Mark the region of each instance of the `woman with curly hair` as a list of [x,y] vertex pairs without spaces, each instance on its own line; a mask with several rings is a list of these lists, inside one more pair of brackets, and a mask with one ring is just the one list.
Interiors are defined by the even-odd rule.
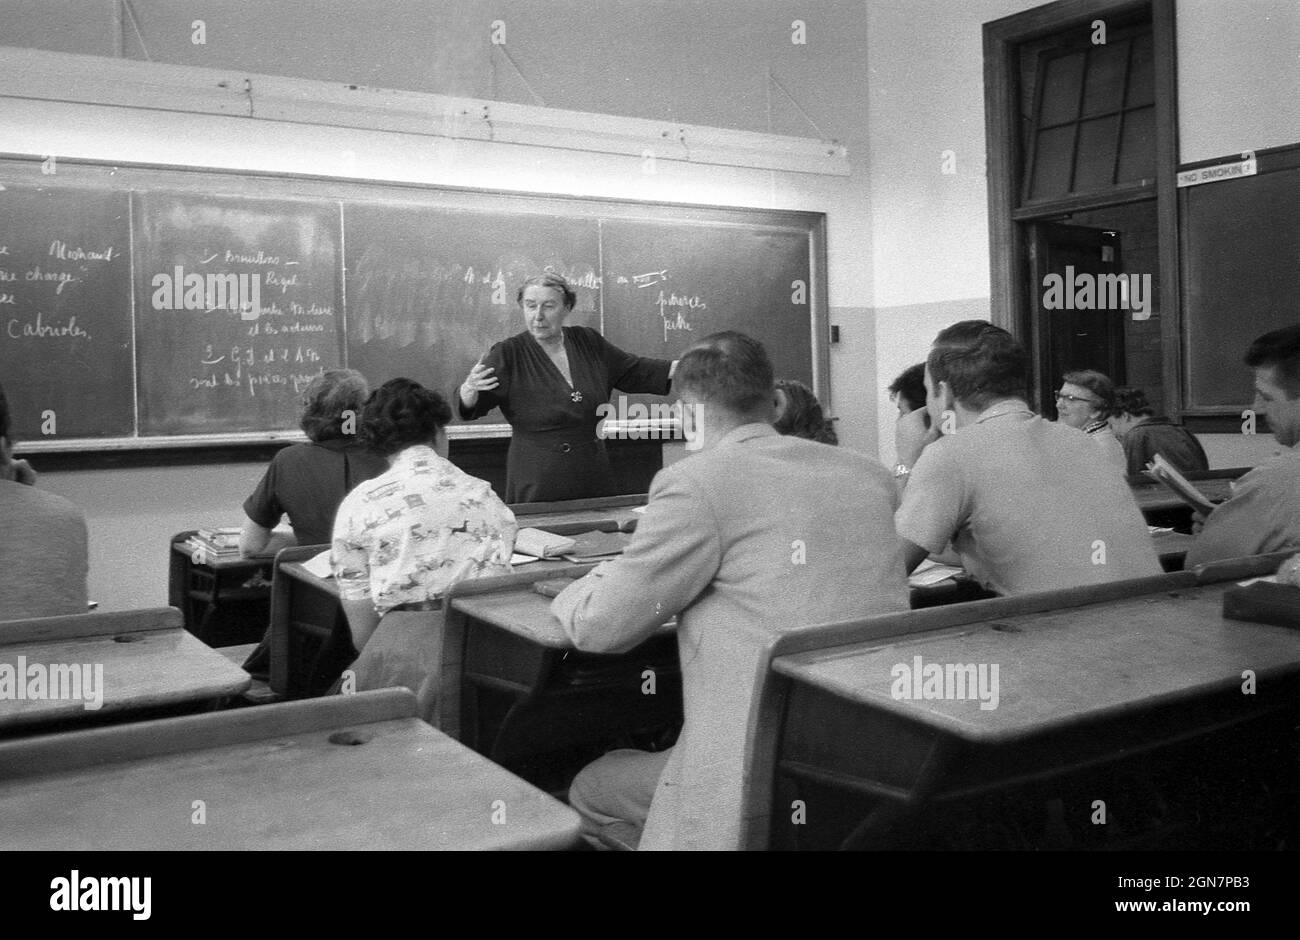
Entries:
[[820,403],[811,390],[800,381],[787,379],[776,382],[776,418],[774,425],[777,431],[784,435],[791,435],[827,444],[838,445],[838,438],[833,426],[833,419],[825,419]]
[[448,589],[459,580],[511,573],[510,561],[516,530],[515,517],[486,482],[468,475],[447,460],[448,446],[444,428],[451,418],[451,408],[439,393],[403,377],[386,382],[367,399],[361,419],[361,436],[371,449],[388,460],[389,470],[355,488],[341,503],[333,530],[332,565],[356,650],[362,650],[384,614],[394,610],[438,610]]

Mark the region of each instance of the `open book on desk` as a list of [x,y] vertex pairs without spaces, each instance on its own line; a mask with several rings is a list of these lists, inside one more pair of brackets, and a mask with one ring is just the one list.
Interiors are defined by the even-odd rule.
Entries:
[[1149,466],[1149,473],[1172,491],[1190,507],[1207,517],[1216,506],[1160,454],[1156,454]]

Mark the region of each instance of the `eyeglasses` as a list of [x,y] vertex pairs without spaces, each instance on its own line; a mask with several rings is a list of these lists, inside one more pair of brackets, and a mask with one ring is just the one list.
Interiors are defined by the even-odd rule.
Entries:
[[1073,403],[1085,403],[1095,405],[1101,404],[1094,400],[1061,393],[1057,393],[1055,397],[1058,402],[1065,401]]

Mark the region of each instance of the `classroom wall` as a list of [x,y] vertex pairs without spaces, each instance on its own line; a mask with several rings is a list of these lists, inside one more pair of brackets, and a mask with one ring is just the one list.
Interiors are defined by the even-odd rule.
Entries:
[[1225,157],[1245,151],[1293,144],[1300,141],[1300,98],[1295,91],[1300,82],[1300,5],[1294,0],[1177,0],[1180,158],[1185,162]]

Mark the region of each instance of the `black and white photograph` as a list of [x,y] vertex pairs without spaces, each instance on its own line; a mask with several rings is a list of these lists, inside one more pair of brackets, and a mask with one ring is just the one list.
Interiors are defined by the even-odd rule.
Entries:
[[[774,886],[865,880],[866,893],[935,925],[1009,891],[1006,924],[1048,904],[1060,918],[1200,917],[1227,930],[1284,899],[1283,867],[1300,834],[1300,1],[1245,0],[0,0],[0,854],[8,910],[93,923],[193,925],[265,902],[265,922],[340,929],[324,899],[393,896],[393,914],[494,877],[484,916],[514,907],[507,885],[546,878],[551,908],[593,876],[624,897],[637,876],[609,852],[751,853],[732,874]],[[467,868],[400,851],[563,853]],[[725,874],[736,862],[692,868],[663,870],[681,884]]]

